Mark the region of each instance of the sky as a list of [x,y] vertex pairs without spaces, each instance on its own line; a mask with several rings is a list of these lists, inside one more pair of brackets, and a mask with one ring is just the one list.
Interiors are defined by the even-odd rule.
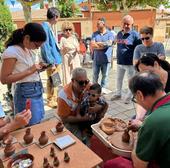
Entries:
[[[22,7],[20,3],[16,0],[5,0],[5,1],[9,7],[11,11],[15,11],[22,10]],[[39,9],[39,4],[35,4],[37,5],[32,6],[33,9]],[[80,3],[84,0],[76,0],[77,3]],[[14,7],[11,2],[11,1],[15,1]]]

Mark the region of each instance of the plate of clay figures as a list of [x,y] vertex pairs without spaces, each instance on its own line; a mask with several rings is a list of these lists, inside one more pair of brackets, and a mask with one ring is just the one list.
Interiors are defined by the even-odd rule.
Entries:
[[33,166],[34,156],[30,154],[20,154],[14,157],[14,158],[10,160],[7,166],[7,168],[32,168]]

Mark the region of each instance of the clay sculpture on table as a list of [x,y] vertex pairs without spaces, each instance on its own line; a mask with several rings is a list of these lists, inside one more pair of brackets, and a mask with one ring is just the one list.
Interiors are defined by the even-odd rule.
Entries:
[[56,167],[60,166],[59,165],[59,160],[57,156],[54,157],[53,165]]
[[60,121],[56,124],[56,132],[62,132],[64,128],[64,124]]
[[126,143],[129,143],[130,141],[129,129],[125,129],[123,134],[122,135],[122,141]]
[[8,139],[7,141],[6,139],[6,146],[4,150],[4,153],[6,157],[8,157],[15,153],[15,147],[12,143],[12,139]]
[[43,162],[43,168],[48,168],[49,164],[48,160],[45,156]]
[[50,150],[50,155],[51,157],[55,157],[55,152],[53,147],[51,147]]
[[48,138],[45,131],[43,131],[42,130],[41,135],[39,138],[39,144],[42,145],[46,145],[48,142]]
[[64,155],[64,160],[65,162],[69,162],[70,160],[70,158],[67,152],[65,152]]
[[31,128],[27,128],[25,132],[25,134],[23,138],[25,143],[25,144],[29,144],[33,142],[33,138],[34,138],[33,134],[31,134]]

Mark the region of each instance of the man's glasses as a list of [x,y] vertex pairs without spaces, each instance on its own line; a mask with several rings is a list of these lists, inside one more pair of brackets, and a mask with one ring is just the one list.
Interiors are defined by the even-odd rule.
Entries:
[[88,93],[89,96],[95,97],[99,94],[94,94]]
[[83,86],[88,84],[89,82],[89,80],[84,80],[86,81],[81,80],[83,81],[79,80],[81,81],[75,80],[80,86]]
[[151,39],[149,38],[151,37],[144,37],[146,38],[141,38],[142,41],[147,40]]
[[66,33],[68,31],[72,31],[72,29],[65,29]]
[[137,101],[134,95],[131,100],[132,102],[137,103]]

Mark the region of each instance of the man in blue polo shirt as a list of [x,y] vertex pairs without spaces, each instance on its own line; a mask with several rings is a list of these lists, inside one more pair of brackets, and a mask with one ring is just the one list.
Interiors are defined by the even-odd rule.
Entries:
[[107,30],[105,23],[105,18],[99,18],[97,24],[98,31],[94,32],[92,36],[92,40],[91,44],[93,51],[93,83],[98,83],[98,81],[100,70],[102,74],[101,84],[101,87],[103,87],[105,88],[107,84],[109,70],[111,65],[112,51],[112,44],[114,39],[113,35],[111,31]]
[[[117,35],[117,75],[117,79],[116,94],[110,99],[113,101],[121,98],[121,95],[123,80],[125,72],[127,73],[127,76],[129,80],[132,76],[133,76],[135,72],[132,61],[133,61],[133,54],[135,47],[139,44],[141,44],[141,42],[139,34],[134,30],[132,30],[132,26],[134,22],[133,18],[129,15],[127,15],[123,17],[122,22],[122,29]],[[124,103],[126,104],[130,103],[131,97],[132,95],[129,89],[128,92],[125,98],[125,99]]]

